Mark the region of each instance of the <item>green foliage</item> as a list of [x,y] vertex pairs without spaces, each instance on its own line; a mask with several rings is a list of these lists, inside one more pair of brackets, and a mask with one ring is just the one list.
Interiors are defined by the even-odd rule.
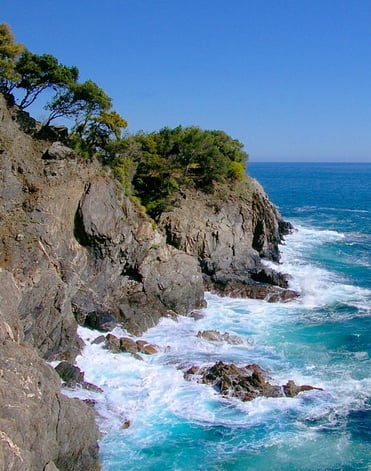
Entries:
[[185,127],[179,126],[173,129],[163,128],[158,132],[146,134],[142,133],[132,136],[121,141],[121,154],[116,157],[115,164],[126,159],[129,154],[137,166],[132,182],[136,192],[146,207],[149,214],[155,217],[168,208],[172,196],[182,188],[198,188],[204,191],[213,191],[214,182],[232,182],[243,180],[247,155],[243,150],[243,145],[238,141],[233,139],[222,131],[201,130],[197,127]]
[[126,120],[119,115],[116,111],[106,111],[102,110],[97,116],[89,116],[90,120],[83,128],[82,135],[89,146],[99,151],[102,157],[106,160],[115,158],[118,153],[119,155],[121,148],[121,142],[122,130],[126,128],[127,124]]
[[245,165],[241,162],[235,161],[231,161],[229,165],[228,174],[229,178],[233,179],[237,181],[241,181],[244,179],[245,173]]
[[60,64],[56,58],[49,54],[38,55],[26,50],[25,50],[15,64],[15,69],[20,78],[15,86],[24,90],[24,95],[19,104],[20,109],[24,109],[31,105],[41,93],[48,88],[52,88],[56,91],[64,87],[72,86],[78,80],[78,71],[77,67],[70,67]]
[[24,49],[22,45],[16,43],[10,28],[7,24],[0,24],[0,91],[4,93],[9,94],[14,88],[20,77],[15,68],[15,63],[18,57],[20,56]]
[[74,131],[81,135],[83,135],[88,122],[94,119],[100,113],[104,111],[108,111],[111,106],[111,99],[100,87],[91,80],[88,80],[82,83],[70,83],[59,91],[45,107],[50,113],[49,117],[46,123],[48,125],[53,120],[60,117],[71,118],[75,120],[75,127]]
[[220,130],[203,130],[195,126],[185,127],[179,126],[173,129],[166,127],[157,132],[146,134],[142,132],[135,135],[122,135],[127,126],[126,120],[112,108],[111,98],[93,81],[78,82],[78,67],[69,67],[59,63],[55,57],[49,54],[38,55],[24,49],[21,45],[16,43],[9,27],[5,24],[0,24],[0,91],[9,94],[15,88],[24,91],[18,106],[23,109],[32,104],[47,88],[55,93],[44,107],[50,113],[45,125],[58,118],[66,118],[73,121],[69,143],[78,154],[86,158],[97,156],[103,161],[110,164],[113,174],[121,183],[131,198],[138,198],[152,217],[156,217],[169,207],[172,196],[184,188],[197,188],[207,192],[212,192],[216,183],[224,183],[235,184],[244,178],[247,156],[241,143]]
[[133,158],[129,156],[124,157],[118,157],[114,159],[111,163],[111,167],[115,178],[118,179],[124,188],[127,194],[133,194],[132,180],[135,174],[136,169],[137,165]]
[[127,127],[127,122],[115,111],[111,109],[112,105],[111,98],[93,80],[87,80],[82,83],[78,82],[79,71],[76,66],[69,67],[59,63],[55,57],[49,54],[38,55],[33,53],[16,43],[8,25],[0,23],[0,92],[10,94],[14,87],[24,92],[17,105],[23,110],[34,103],[45,90],[50,89],[55,93],[44,108],[49,111],[49,116],[45,124],[46,127],[54,120],[58,118],[66,118],[74,121],[70,141],[75,150],[89,156],[98,154],[105,159],[112,159],[120,153],[120,142],[122,135],[122,130]]

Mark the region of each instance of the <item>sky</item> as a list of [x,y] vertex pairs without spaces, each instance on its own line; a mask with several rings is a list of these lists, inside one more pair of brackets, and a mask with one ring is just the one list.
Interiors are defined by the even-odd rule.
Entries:
[[[81,80],[92,79],[113,99],[113,107],[129,122],[129,131],[155,131],[165,127],[196,125],[204,129],[221,129],[242,142],[252,162],[277,161],[324,161],[371,162],[371,0],[62,0],[0,0],[0,22],[9,23],[17,42],[24,44],[31,52],[53,54],[62,64],[78,66]],[[35,117],[41,120],[47,114],[40,108]]]

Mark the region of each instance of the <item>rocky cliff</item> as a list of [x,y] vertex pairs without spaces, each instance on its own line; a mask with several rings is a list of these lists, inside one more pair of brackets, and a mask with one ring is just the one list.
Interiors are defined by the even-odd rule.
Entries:
[[199,261],[204,277],[204,282],[207,289],[231,296],[259,298],[271,301],[284,301],[296,296],[294,292],[288,289],[288,281],[287,277],[268,268],[261,262],[263,258],[277,262],[279,261],[278,245],[291,229],[291,225],[283,221],[275,208],[269,201],[262,188],[256,180],[248,178],[234,187],[225,185],[217,187],[215,193],[206,195],[196,191],[186,191],[174,198],[171,210],[161,215],[158,226],[166,233],[168,243],[196,257]]
[[62,396],[58,375],[44,360],[64,359],[72,362],[82,346],[76,333],[77,325],[92,319],[123,323],[129,332],[138,335],[158,322],[161,316],[184,315],[204,305],[204,287],[229,294],[285,299],[286,278],[265,268],[261,262],[261,256],[278,261],[278,244],[287,228],[256,182],[243,183],[238,190],[222,187],[212,196],[188,190],[174,200],[173,210],[162,215],[156,228],[146,216],[125,194],[117,182],[110,177],[110,172],[97,163],[83,161],[63,144],[35,136],[38,124],[15,108],[8,108],[4,99],[0,96],[0,332],[0,470],[99,470],[97,440],[98,436],[93,411],[84,403]]

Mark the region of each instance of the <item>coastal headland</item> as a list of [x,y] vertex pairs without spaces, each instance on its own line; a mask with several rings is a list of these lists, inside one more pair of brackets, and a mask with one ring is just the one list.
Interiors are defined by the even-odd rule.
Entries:
[[279,244],[291,228],[281,217],[257,182],[246,175],[235,184],[217,183],[211,193],[190,187],[174,193],[168,206],[154,218],[149,217],[135,199],[131,198],[109,168],[95,159],[83,159],[63,141],[63,137],[56,128],[48,128],[41,136],[39,123],[0,96],[0,167],[1,175],[0,278],[0,462],[3,470],[99,470],[98,432],[92,406],[63,396],[59,376],[47,362],[61,360],[73,363],[82,346],[76,330],[79,324],[104,330],[118,322],[133,336],[139,336],[164,316],[193,315],[205,306],[204,295],[205,289],[223,295],[264,299],[271,302],[283,302],[297,296],[288,286],[288,277],[267,267],[262,260],[279,261]]

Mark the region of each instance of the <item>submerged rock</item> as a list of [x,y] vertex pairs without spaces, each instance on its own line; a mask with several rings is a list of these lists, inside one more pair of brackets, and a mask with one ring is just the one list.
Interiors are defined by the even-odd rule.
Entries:
[[243,401],[249,401],[254,399],[259,396],[270,397],[293,397],[301,392],[314,389],[321,390],[321,388],[317,388],[308,385],[298,386],[291,380],[284,386],[273,385],[268,382],[266,373],[259,365],[255,364],[239,367],[234,364],[228,364],[220,361],[211,366],[201,367],[193,366],[185,372],[184,377],[188,380],[193,380],[205,384],[209,384],[213,386],[216,391],[226,397],[235,397]]

